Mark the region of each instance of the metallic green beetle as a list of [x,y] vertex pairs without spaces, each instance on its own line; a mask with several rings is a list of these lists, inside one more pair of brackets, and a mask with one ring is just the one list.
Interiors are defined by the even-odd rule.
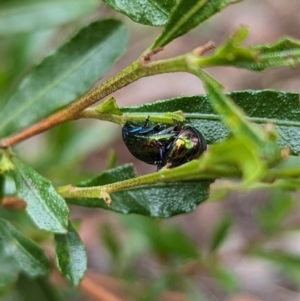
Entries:
[[168,165],[168,168],[179,166],[191,160],[199,157],[207,148],[206,140],[198,130],[190,125],[177,125],[171,126],[164,124],[158,124],[149,126],[149,116],[143,125],[130,123],[128,122],[123,126],[122,133],[123,141],[133,156],[142,161],[149,164],[156,165],[158,171],[164,166]]

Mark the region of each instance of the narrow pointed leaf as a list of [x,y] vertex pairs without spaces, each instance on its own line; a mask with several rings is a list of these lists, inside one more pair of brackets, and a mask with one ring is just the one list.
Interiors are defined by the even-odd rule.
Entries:
[[238,137],[242,137],[255,147],[261,147],[266,143],[263,130],[256,125],[248,121],[245,114],[228,96],[224,95],[221,88],[219,83],[213,78],[205,72],[200,70],[197,74],[202,80],[209,99],[215,111],[221,116],[222,120],[232,133]]
[[296,203],[293,199],[291,192],[280,189],[273,189],[271,192],[270,198],[268,199],[268,203],[258,210],[257,211],[257,221],[262,231],[268,234],[275,234],[282,229],[287,218],[292,212],[296,210]]
[[288,251],[277,249],[266,248],[264,249],[260,246],[256,246],[250,250],[250,256],[257,256],[262,259],[267,260],[281,270],[281,274],[285,277],[291,280],[297,285],[299,285],[299,279],[300,275],[299,271],[300,263],[300,257],[298,251]]
[[21,270],[27,275],[31,277],[44,276],[48,275],[50,271],[50,264],[47,258],[42,250],[38,245],[28,238],[24,236],[18,231],[7,221],[3,219],[0,219],[0,254],[9,259],[7,260],[12,262],[14,269],[18,268],[20,272]]
[[86,271],[87,265],[87,259],[86,254],[85,247],[80,238],[78,234],[69,222],[68,231],[66,234],[55,234],[56,255],[56,259],[58,267],[61,273],[68,278],[73,285],[78,285],[82,279]]
[[[269,121],[273,123],[280,136],[279,141],[279,146],[289,146],[294,153],[300,153],[300,117],[299,94],[294,92],[290,92],[270,90],[246,90],[244,91],[235,91],[226,93],[237,105],[243,109],[246,114],[252,121],[263,125]],[[207,96],[208,95],[196,95],[192,96],[186,96],[163,100],[139,106],[125,107],[120,108],[123,113],[143,113],[150,115],[151,120],[151,114],[158,114],[162,112],[166,112],[182,110],[186,118],[186,122],[195,126],[198,130],[202,132],[209,143],[217,142],[224,139],[229,134],[229,130],[223,125],[219,117],[215,112]]]
[[176,257],[186,259],[195,259],[200,257],[200,251],[198,247],[194,241],[186,235],[186,233],[179,227],[167,225],[163,222],[158,223],[157,220],[138,215],[130,215],[128,216],[121,216],[121,219],[126,226],[132,231],[136,231],[141,233],[150,243],[153,249],[159,254],[165,254],[176,255]]
[[258,247],[254,246],[254,248],[249,250],[250,254],[252,255],[252,254],[263,258],[269,260],[274,261],[275,263],[287,265],[292,266],[296,266],[299,270],[300,264],[300,256],[297,254],[293,254],[284,252],[277,250],[272,250],[270,249],[266,250],[260,247]]
[[147,0],[143,1],[137,0],[104,0],[104,2],[112,8],[126,15],[131,19],[136,22],[147,25],[156,26],[161,26],[165,24],[168,20],[170,13],[172,9],[176,4],[176,0]]
[[226,238],[229,232],[230,228],[232,224],[232,220],[228,215],[224,215],[226,216],[221,217],[213,231],[210,244],[210,251],[213,252],[217,251]]
[[[16,261],[12,258],[11,258],[1,250],[0,251],[0,267],[1,265],[0,274],[0,296],[17,280],[20,269]],[[0,249],[1,249],[1,237],[0,239]]]
[[174,9],[162,33],[155,42],[151,49],[155,49],[164,46],[176,38],[186,33],[207,19],[221,10],[228,5],[234,3],[241,1],[239,0],[181,0],[178,4]]
[[230,270],[218,264],[212,263],[212,265],[208,267],[209,270],[213,277],[218,283],[218,284],[229,292],[233,293],[238,291],[240,285],[239,284],[239,280],[235,274]]
[[16,184],[17,194],[25,200],[27,204],[26,209],[27,212],[38,227],[51,232],[61,233],[65,233],[67,230],[68,218],[69,210],[64,200],[56,191],[49,180],[44,178],[34,170],[29,167],[22,164],[16,157],[12,160],[16,167],[16,169],[11,172]]
[[69,104],[88,90],[95,81],[105,74],[116,60],[126,49],[128,37],[126,29],[121,23],[115,20],[101,20],[93,23],[84,28],[74,37],[53,54],[47,57],[30,72],[25,77],[0,113],[0,136],[4,136],[41,119]]
[[4,176],[0,174],[0,205],[2,200],[2,199],[4,195],[4,190],[5,180]]
[[273,43],[267,44],[256,44],[249,46],[242,45],[241,43],[247,36],[249,31],[247,27],[241,27],[223,44],[218,47],[212,55],[200,57],[194,57],[198,62],[200,67],[225,65],[226,66],[234,66],[239,68],[243,68],[256,71],[260,71],[267,68],[285,66],[293,67],[300,63],[300,41],[289,37],[283,37]]
[[[72,199],[68,199],[68,202],[89,207],[97,207],[119,212],[126,214],[133,213],[156,217],[167,217],[183,213],[189,212],[195,209],[200,203],[208,198],[210,181],[186,181],[178,183],[163,183],[152,185],[145,185],[125,190],[111,194],[112,202],[112,206],[107,206],[105,202],[101,199],[88,198]],[[136,176],[131,165],[127,164],[104,172],[96,178],[82,183],[77,186],[86,187],[103,185],[132,178]]]
[[252,47],[254,50],[258,51],[258,55],[256,59],[257,64],[248,64],[248,69],[253,70],[259,70],[257,71],[263,70],[269,67],[289,66],[292,67],[300,63],[300,40],[296,40],[288,37],[285,37],[280,39],[274,43],[270,44],[257,44]]
[[209,155],[206,162],[209,166],[218,166],[227,165],[238,168],[243,177],[243,185],[252,183],[260,179],[264,174],[267,167],[265,162],[260,159],[260,155],[254,147],[250,144],[248,139],[243,139],[243,137],[236,137],[232,136],[227,139],[219,143],[212,145],[210,149]]
[[122,244],[116,232],[111,225],[107,223],[108,224],[101,225],[100,228],[101,239],[102,243],[107,249],[112,256],[112,260],[116,261],[120,260],[123,251],[122,248]]
[[20,298],[20,299],[14,301],[29,301],[27,300],[34,301],[61,301],[65,300],[60,291],[58,287],[54,284],[52,284],[52,281],[46,278],[41,278],[41,277],[33,279],[22,274],[18,279],[17,284],[16,282],[15,290]]
[[20,1],[5,1],[0,4],[0,34],[3,35],[28,32],[38,30],[45,28],[49,28],[65,24],[95,9],[99,4],[99,0],[79,0],[75,1],[69,0],[64,0],[60,1],[56,0],[46,0],[42,1],[36,0],[30,1],[26,0]]
[[289,156],[282,161],[278,164],[272,169],[272,173],[275,177],[278,175],[286,177],[297,178],[299,178],[300,176],[300,157],[298,156]]
[[[52,160],[52,164],[57,164],[67,166],[71,164],[76,161],[86,157],[86,156],[94,151],[99,151],[104,148],[111,143],[117,140],[119,136],[118,128],[112,126],[108,123],[99,124],[97,123],[81,129],[75,133],[72,133],[71,137],[68,137],[69,139],[64,145],[60,144],[56,146],[58,146],[57,157],[53,158],[54,157],[50,154]],[[96,140],[95,137],[99,137]],[[101,133],[101,136],[98,134]]]

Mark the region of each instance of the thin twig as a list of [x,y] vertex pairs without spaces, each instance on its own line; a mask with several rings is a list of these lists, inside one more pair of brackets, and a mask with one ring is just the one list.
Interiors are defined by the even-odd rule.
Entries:
[[1,140],[0,143],[0,148],[8,148],[20,142],[45,131],[55,126],[67,121],[77,119],[82,111],[112,93],[143,77],[164,73],[184,71],[188,72],[188,67],[184,56],[179,56],[170,59],[160,60],[152,62],[147,62],[143,60],[139,59],[108,80],[84,95],[80,98],[65,108],[58,112],[12,136]]

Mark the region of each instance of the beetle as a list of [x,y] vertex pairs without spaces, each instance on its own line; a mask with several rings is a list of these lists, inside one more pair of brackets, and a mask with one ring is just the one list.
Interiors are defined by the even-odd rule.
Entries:
[[197,129],[190,125],[182,125],[176,124],[172,126],[164,124],[149,125],[150,118],[148,116],[143,125],[139,124],[135,124],[128,122],[122,127],[122,136],[125,144],[133,156],[146,163],[157,166],[157,171],[159,171],[162,167],[167,165],[170,168],[179,166],[191,160],[199,157],[207,148],[206,140],[203,136]]

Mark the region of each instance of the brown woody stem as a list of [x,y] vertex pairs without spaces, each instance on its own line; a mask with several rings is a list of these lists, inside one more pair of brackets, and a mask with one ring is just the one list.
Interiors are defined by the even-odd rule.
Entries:
[[74,102],[62,110],[27,128],[18,133],[4,139],[0,141],[0,148],[7,148],[12,146],[31,137],[47,130],[57,125],[70,120],[80,118],[80,113],[85,109],[100,100],[117,90],[141,78],[157,74],[184,71],[188,71],[188,66],[186,62],[185,56],[180,56],[169,59],[151,62],[146,60],[142,57],[123,70],[119,73],[90,91]]

